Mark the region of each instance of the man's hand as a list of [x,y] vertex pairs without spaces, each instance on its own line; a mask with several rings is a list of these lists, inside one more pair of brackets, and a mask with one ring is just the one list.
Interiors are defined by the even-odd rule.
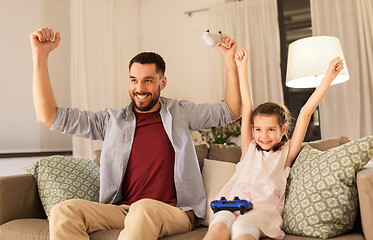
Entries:
[[343,69],[344,68],[343,59],[339,58],[341,57],[337,57],[331,60],[325,76],[326,77],[331,80],[334,80]]
[[240,93],[237,66],[235,61],[235,57],[237,46],[236,41],[224,33],[221,38],[221,42],[226,46],[219,45],[215,47],[217,48],[223,59],[225,67],[226,75],[226,86],[225,97],[224,99],[234,114],[237,119],[241,116],[241,106],[242,106]]
[[39,55],[46,56],[58,46],[61,39],[59,31],[55,34],[52,28],[44,27],[45,28],[41,28],[34,32],[30,34],[31,45],[33,53]]
[[33,57],[33,92],[34,104],[36,115],[38,122],[51,126],[55,118],[57,111],[57,106],[52,87],[50,81],[48,70],[48,54],[52,51],[57,47],[59,43],[61,38],[58,31],[55,35],[51,28],[44,27],[30,34],[31,45],[32,49]]
[[221,45],[216,46],[217,49],[224,59],[229,58],[234,58],[236,52],[237,46],[237,45],[236,41],[227,35],[226,34],[222,34],[221,41],[225,46]]

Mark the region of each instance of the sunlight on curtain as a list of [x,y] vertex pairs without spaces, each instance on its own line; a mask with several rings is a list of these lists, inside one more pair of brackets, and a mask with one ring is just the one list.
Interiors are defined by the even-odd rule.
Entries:
[[336,136],[345,136],[354,139],[373,134],[373,26],[373,4],[371,0],[311,0],[311,10],[313,34],[315,36],[325,35],[339,37],[350,74],[350,80],[345,83],[331,86],[320,105],[321,127],[322,138],[326,138]]
[[[210,32],[215,32],[220,30],[234,38],[238,44],[238,50],[245,47],[249,53],[248,72],[254,107],[262,103],[269,101],[283,103],[283,95],[281,78],[280,59],[280,40],[278,23],[277,0],[245,0],[247,1],[233,2],[209,9],[210,19]],[[212,64],[211,65],[211,72],[216,74],[213,77],[219,85],[219,97],[223,100],[225,85],[225,76],[223,64],[217,51],[213,51],[211,55]],[[223,69],[217,72],[216,69]]]
[[[125,6],[124,1],[86,0],[80,0],[78,1],[71,1],[71,84],[72,106],[83,110],[98,111],[107,108],[120,108],[129,102],[129,98],[127,89],[128,69],[127,71],[128,61],[125,57],[124,45],[128,36],[125,35],[125,22],[124,18]],[[94,159],[94,150],[101,148],[102,142],[73,137],[73,152],[75,157],[89,158]]]

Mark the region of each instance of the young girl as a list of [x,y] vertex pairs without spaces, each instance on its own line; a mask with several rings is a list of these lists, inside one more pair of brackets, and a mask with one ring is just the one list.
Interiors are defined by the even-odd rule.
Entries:
[[258,239],[265,236],[277,239],[284,238],[284,233],[281,229],[282,225],[282,214],[284,203],[284,195],[286,187],[286,182],[292,163],[300,150],[311,116],[325,94],[331,83],[343,68],[343,60],[337,57],[331,61],[324,79],[308,100],[301,110],[292,136],[288,142],[287,132],[289,128],[290,119],[289,112],[286,107],[279,104],[269,102],[259,105],[253,112],[249,86],[247,79],[247,71],[248,53],[244,48],[237,53],[235,58],[238,70],[242,101],[241,147],[242,152],[241,159],[237,166],[234,174],[218,195],[218,199],[223,196],[232,200],[236,195],[241,199],[247,199],[253,203],[254,208],[242,215],[237,212],[233,213],[229,211],[220,211],[214,214],[208,231],[204,240],[231,239],[235,240],[244,239]]

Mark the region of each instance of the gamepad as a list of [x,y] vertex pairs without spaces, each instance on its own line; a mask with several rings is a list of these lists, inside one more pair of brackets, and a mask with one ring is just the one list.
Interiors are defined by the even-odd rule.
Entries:
[[227,210],[232,212],[239,211],[240,211],[240,214],[244,214],[247,211],[251,210],[253,207],[253,206],[252,202],[246,200],[242,200],[237,196],[235,196],[233,200],[229,201],[224,197],[220,197],[222,198],[219,200],[215,200],[210,203],[210,206],[214,213],[215,213],[222,210]]
[[202,37],[206,44],[212,47],[222,44],[221,40],[221,36],[222,34],[220,30],[219,33],[210,33],[208,29],[207,31],[202,34]]

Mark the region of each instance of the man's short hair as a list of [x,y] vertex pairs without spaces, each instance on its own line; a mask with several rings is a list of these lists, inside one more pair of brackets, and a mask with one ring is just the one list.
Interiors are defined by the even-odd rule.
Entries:
[[143,52],[141,53],[140,53],[134,57],[132,59],[129,64],[129,69],[131,69],[131,67],[136,61],[136,63],[145,64],[150,64],[154,63],[156,66],[156,70],[161,76],[162,78],[164,75],[166,66],[165,62],[162,57],[158,54],[153,52]]

